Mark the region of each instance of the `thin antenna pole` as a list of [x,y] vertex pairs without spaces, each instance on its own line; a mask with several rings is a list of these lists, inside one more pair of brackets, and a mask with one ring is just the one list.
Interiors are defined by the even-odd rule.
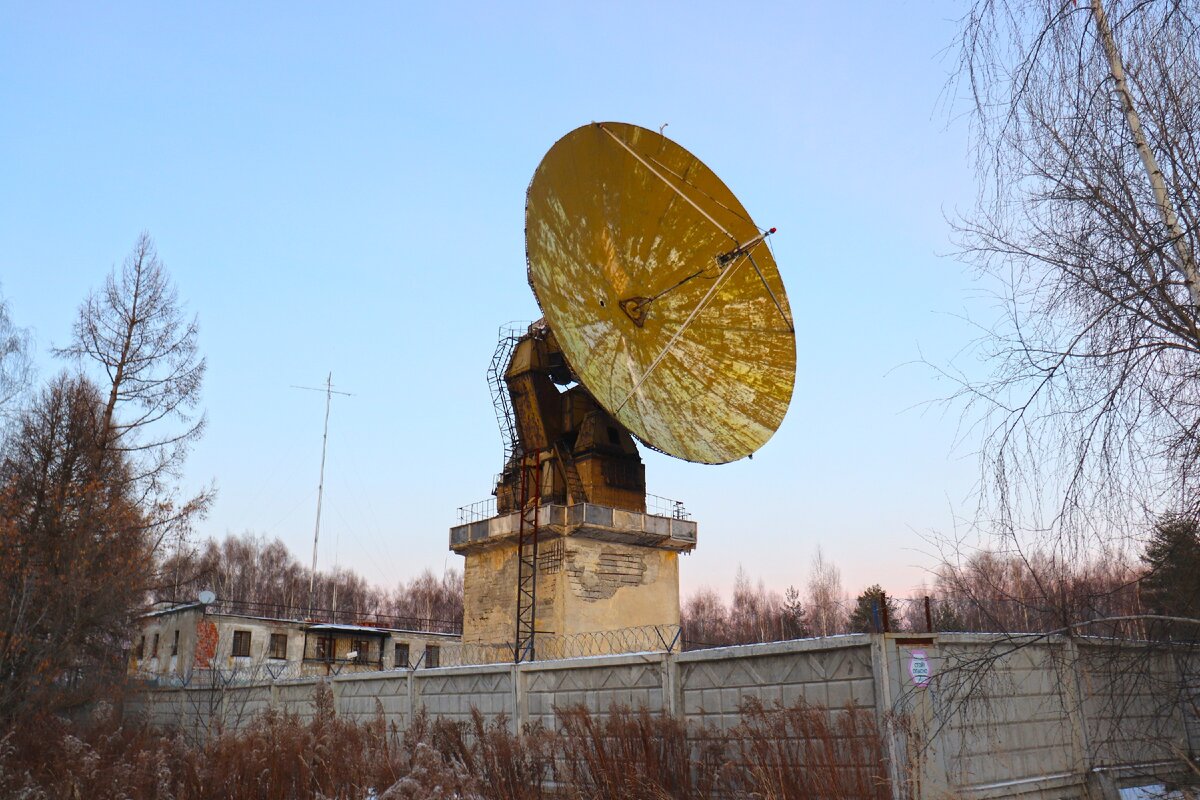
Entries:
[[315,576],[317,567],[318,547],[323,498],[323,490],[328,434],[328,426],[332,395],[337,394],[347,396],[353,396],[345,392],[336,392],[332,390],[332,373],[330,372],[323,390],[312,387],[294,386],[292,388],[320,391],[324,391],[326,395],[326,403],[324,421],[318,492],[318,499],[314,535],[313,555],[308,600],[309,615],[312,616],[314,609]]
[[320,469],[314,538],[312,569],[310,573],[309,602],[310,617],[314,606],[314,595],[315,575],[317,566],[318,546],[323,498],[324,473],[326,458],[328,431],[328,425],[331,403],[331,382],[332,372],[327,375],[326,390],[326,404],[324,420]]

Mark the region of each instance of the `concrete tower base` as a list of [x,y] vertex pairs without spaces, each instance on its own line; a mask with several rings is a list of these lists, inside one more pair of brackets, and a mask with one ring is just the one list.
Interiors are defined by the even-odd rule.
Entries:
[[[539,637],[560,637],[647,626],[670,626],[679,624],[679,587],[678,554],[695,548],[697,529],[696,522],[584,503],[570,506],[547,504],[539,507],[539,540],[535,617]],[[515,512],[457,526],[450,530],[450,549],[465,556],[463,643],[510,645],[514,642],[518,575],[517,541],[521,516]],[[609,652],[620,652],[620,646],[609,646]]]

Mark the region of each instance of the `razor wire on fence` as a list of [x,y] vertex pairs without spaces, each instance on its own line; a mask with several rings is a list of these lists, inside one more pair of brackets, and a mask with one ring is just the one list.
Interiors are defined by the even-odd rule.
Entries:
[[740,605],[735,601],[732,607],[704,605],[696,607],[685,604],[683,611],[683,649],[688,650],[839,635],[850,633],[901,633],[924,634],[949,633],[1051,633],[1071,626],[1087,628],[1088,634],[1123,639],[1195,638],[1200,635],[1200,627],[1183,637],[1176,626],[1150,620],[1135,591],[1131,590],[1080,596],[1030,597],[1004,596],[919,596],[899,599],[883,592],[814,606],[783,602]]
[[[539,661],[623,654],[638,652],[676,652],[681,648],[682,630],[680,625],[647,625],[604,631],[569,634],[536,634],[534,642],[534,658]],[[496,643],[488,644],[461,643],[443,645],[440,650],[439,666],[448,666],[511,663],[515,660],[516,649],[512,643]]]

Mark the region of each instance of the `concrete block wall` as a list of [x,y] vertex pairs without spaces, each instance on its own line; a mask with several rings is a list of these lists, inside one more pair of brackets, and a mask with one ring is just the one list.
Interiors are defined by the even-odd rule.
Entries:
[[866,636],[846,636],[761,645],[753,645],[686,652],[676,658],[681,712],[687,721],[727,730],[737,725],[740,719],[738,708],[746,698],[754,697],[768,707],[776,703],[791,705],[801,699],[810,704],[830,708],[842,708],[849,704],[867,708],[876,707],[871,648]]
[[582,705],[595,715],[604,716],[614,704],[637,709],[643,707],[654,713],[675,710],[670,701],[670,678],[664,674],[668,669],[667,655],[653,653],[641,655],[610,656],[535,663],[522,668],[521,719],[533,723],[540,723],[550,729],[556,728],[554,709]]
[[[319,679],[309,678],[288,682],[275,684],[275,696],[276,706],[280,711],[295,715],[303,722],[310,722],[315,714],[314,692]],[[349,683],[352,679],[357,680],[358,675],[341,679],[343,683]],[[407,710],[406,705],[399,713],[403,713]]]
[[412,698],[413,708],[424,707],[429,715],[465,722],[470,720],[473,706],[491,721],[503,712],[510,720],[515,720],[514,665],[506,664],[469,667],[456,667],[414,671],[410,677],[414,686]]
[[[380,711],[389,725],[394,723],[400,730],[408,726],[410,711],[409,691],[410,677],[407,671],[390,671],[382,673],[355,673],[332,683],[337,713],[361,723],[367,723],[375,719]],[[310,699],[312,695],[313,687],[308,690]]]
[[904,664],[898,662],[894,687],[897,705],[911,709],[922,722],[918,738],[928,737],[928,731],[937,730],[936,752],[929,754],[931,771],[925,782],[953,787],[971,797],[1007,797],[1036,788],[1047,797],[1063,797],[1062,790],[1079,784],[1077,734],[1068,713],[1072,700],[1068,691],[1069,669],[1049,648],[1032,645],[1015,649],[1011,644],[966,638],[953,643],[942,639],[936,648],[922,647],[930,661],[935,680],[925,689],[913,685]]
[[[385,720],[403,730],[419,708],[432,715],[468,722],[473,707],[493,722],[503,713],[515,731],[526,721],[555,727],[555,708],[581,705],[602,716],[614,703],[680,715],[694,732],[707,728],[727,731],[739,723],[738,707],[750,696],[768,706],[803,701],[835,709],[851,704],[874,711],[896,770],[893,781],[916,797],[1020,798],[1115,797],[1115,786],[1134,784],[1143,776],[1178,774],[1180,752],[1196,754],[1190,737],[1199,727],[1188,703],[1179,703],[1180,674],[1188,666],[1173,655],[1070,639],[1007,640],[975,634],[945,634],[916,637],[889,634],[848,636],[677,653],[640,653],[541,662],[360,673],[329,678],[337,712],[366,723],[382,710]],[[319,678],[307,678],[223,689],[147,689],[130,700],[126,709],[162,727],[178,727],[199,736],[216,728],[237,729],[269,706],[311,719]],[[926,685],[914,679],[913,660],[920,654],[929,663],[933,679]]]
[[1130,762],[1149,764],[1173,761],[1181,753],[1195,752],[1192,727],[1188,723],[1190,703],[1179,703],[1178,690],[1183,674],[1171,653],[1158,650],[1127,648],[1114,654],[1109,647],[1079,645],[1078,673],[1083,701],[1084,743],[1093,755],[1089,767],[1094,770],[1122,772]]

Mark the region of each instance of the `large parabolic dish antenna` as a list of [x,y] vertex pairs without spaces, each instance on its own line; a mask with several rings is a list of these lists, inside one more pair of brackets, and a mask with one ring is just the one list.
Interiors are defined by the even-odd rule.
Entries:
[[771,437],[783,420],[795,385],[795,329],[780,274],[764,238],[771,232],[758,228],[732,192],[698,158],[660,133],[629,124],[606,122],[582,126],[560,139],[543,158],[529,186],[526,210],[526,242],[530,285],[569,365],[598,402],[647,446],[692,462],[722,464],[751,455]]

